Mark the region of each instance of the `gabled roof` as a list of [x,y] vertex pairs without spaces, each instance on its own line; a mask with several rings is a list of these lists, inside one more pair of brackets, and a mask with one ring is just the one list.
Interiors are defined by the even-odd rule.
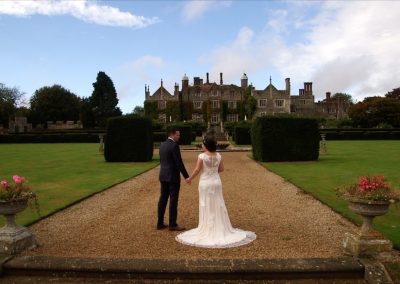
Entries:
[[279,91],[270,83],[265,89],[265,91],[269,91],[270,89],[271,87],[272,89],[272,91]]
[[161,93],[163,96],[167,96],[172,97],[172,95],[162,86],[161,86],[156,90],[158,91],[154,92],[152,96],[155,97],[161,97]]

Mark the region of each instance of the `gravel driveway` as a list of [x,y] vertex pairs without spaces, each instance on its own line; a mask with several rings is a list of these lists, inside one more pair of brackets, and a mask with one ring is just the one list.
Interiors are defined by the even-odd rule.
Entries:
[[[31,226],[31,230],[35,235],[41,246],[23,254],[30,255],[124,258],[185,258],[189,259],[202,258],[206,259],[223,258],[302,258],[343,256],[341,249],[341,242],[345,232],[353,231],[356,227],[329,208],[252,160],[247,152],[223,152],[225,171],[221,175],[225,200],[233,227],[254,231],[257,235],[257,239],[249,245],[226,249],[208,249],[185,246],[175,241],[176,232],[165,230],[159,231],[155,229],[157,212],[156,208],[159,196],[158,167],[85,200]],[[182,182],[178,211],[178,223],[188,229],[196,227],[198,220],[198,177],[190,186]],[[189,173],[193,170],[199,152],[182,152],[182,156]]]

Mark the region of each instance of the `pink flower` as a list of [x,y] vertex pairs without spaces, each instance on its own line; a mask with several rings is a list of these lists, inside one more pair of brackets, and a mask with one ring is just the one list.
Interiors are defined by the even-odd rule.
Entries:
[[14,174],[13,179],[16,184],[20,184],[20,183],[24,182],[25,178],[24,180],[24,177],[21,177],[17,175],[15,175]]
[[5,188],[7,188],[9,185],[7,181],[4,180],[0,182],[0,185]]

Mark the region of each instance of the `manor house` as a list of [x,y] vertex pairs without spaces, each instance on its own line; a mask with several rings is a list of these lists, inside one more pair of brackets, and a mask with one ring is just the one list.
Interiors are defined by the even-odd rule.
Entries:
[[[246,118],[242,117],[246,90],[249,92],[248,78],[246,74],[242,74],[240,86],[232,84],[224,84],[223,79],[223,73],[220,73],[220,80],[219,84],[209,82],[209,73],[207,73],[205,83],[201,77],[194,77],[192,85],[189,85],[189,79],[185,74],[182,79],[182,87],[179,91],[179,85],[175,83],[173,95],[164,87],[161,79],[161,85],[151,96],[149,86],[145,86],[145,112],[148,114],[152,110],[151,116],[161,122],[167,122],[183,120],[191,120],[201,122],[209,122],[214,125],[223,122],[235,122]],[[273,85],[270,77],[269,84],[263,89],[258,90],[254,87],[250,85],[250,95],[254,97],[257,103],[255,116],[273,115],[280,114],[315,115],[324,112],[323,107],[317,105],[314,101],[314,97],[312,87],[312,82],[304,82],[304,89],[299,89],[299,95],[291,95],[290,78],[285,78],[285,89],[279,90]],[[173,105],[180,108],[183,115],[178,115],[179,111],[173,110]]]

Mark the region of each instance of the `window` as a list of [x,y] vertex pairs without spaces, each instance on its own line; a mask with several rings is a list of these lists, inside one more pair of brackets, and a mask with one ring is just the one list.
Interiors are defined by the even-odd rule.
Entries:
[[238,114],[228,114],[227,117],[227,121],[230,122],[237,122],[238,120]]
[[198,113],[193,113],[192,116],[192,120],[194,121],[203,122],[203,115]]
[[303,105],[307,104],[306,103],[306,101],[304,100],[300,100],[300,104]]
[[166,123],[166,114],[159,114],[158,118],[159,122]]
[[275,101],[275,106],[278,107],[284,107],[284,100],[280,99],[276,100]]
[[267,100],[265,99],[260,99],[259,102],[259,107],[266,107],[267,105]]
[[230,98],[233,99],[234,99],[235,95],[234,91],[231,91],[230,94]]
[[195,93],[195,97],[200,98],[201,97],[201,93],[200,90],[196,90]]
[[211,96],[216,97],[219,95],[219,90],[217,93],[217,90],[213,90],[212,92],[211,90]]
[[219,123],[220,118],[220,114],[218,113],[212,113],[211,116],[211,122],[214,123]]
[[236,109],[237,106],[236,101],[228,101],[228,108],[231,109]]
[[219,108],[220,106],[219,101],[215,100],[214,100],[212,101],[211,102],[211,108]]
[[260,116],[266,116],[268,114],[265,112],[260,112]]
[[158,101],[158,109],[165,109],[166,107],[166,101]]
[[200,101],[196,101],[192,102],[194,103],[194,108],[197,109],[201,109],[202,107],[202,102]]

